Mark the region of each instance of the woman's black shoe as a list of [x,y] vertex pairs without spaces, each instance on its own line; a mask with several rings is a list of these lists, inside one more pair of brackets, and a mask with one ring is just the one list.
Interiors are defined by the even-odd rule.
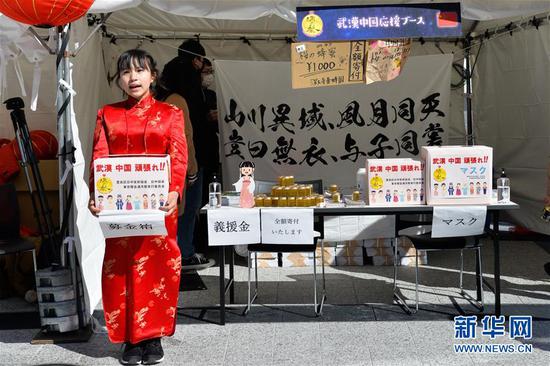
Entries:
[[142,342],[143,351],[142,360],[142,364],[147,365],[151,365],[156,364],[162,361],[164,357],[164,354],[160,338],[155,338]]
[[142,360],[142,355],[143,351],[141,346],[138,344],[132,344],[128,342],[124,344],[123,352],[120,359],[120,363],[124,365],[137,365],[141,364]]

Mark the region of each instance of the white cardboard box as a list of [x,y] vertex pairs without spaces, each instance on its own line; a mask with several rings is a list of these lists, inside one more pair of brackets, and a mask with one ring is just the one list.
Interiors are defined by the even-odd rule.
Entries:
[[421,154],[426,166],[426,195],[428,204],[447,204],[451,205],[470,204],[489,204],[492,196],[492,178],[493,156],[492,147],[480,146],[439,146],[422,147]]
[[367,159],[366,167],[367,169],[367,181],[368,194],[366,194],[369,206],[395,206],[424,204],[425,201],[423,183],[424,178],[423,169],[423,164],[419,161],[411,159]]

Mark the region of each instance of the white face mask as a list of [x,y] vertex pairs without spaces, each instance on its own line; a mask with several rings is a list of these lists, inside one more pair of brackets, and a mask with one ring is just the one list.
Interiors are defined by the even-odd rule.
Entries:
[[207,74],[202,76],[202,86],[205,88],[210,88],[214,83],[214,75],[212,74]]

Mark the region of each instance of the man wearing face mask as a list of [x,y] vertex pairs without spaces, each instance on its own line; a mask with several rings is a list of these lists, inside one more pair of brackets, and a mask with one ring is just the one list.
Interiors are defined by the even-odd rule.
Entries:
[[[209,123],[209,139],[215,146],[219,146],[219,131],[218,122],[217,99],[216,92],[213,90],[214,86],[214,72],[211,61],[205,58],[201,73],[203,93],[204,93],[207,110],[207,119]],[[221,177],[221,169],[219,155],[211,157],[216,159],[216,169],[208,172],[204,176],[211,176],[215,174],[217,177]],[[204,193],[208,192],[208,185],[202,189]],[[207,185],[210,182],[206,182]]]
[[[193,139],[198,170],[195,180],[187,182],[183,214],[178,221],[177,241],[182,255],[182,270],[201,269],[211,265],[215,262],[206,258],[201,254],[196,252],[196,248],[202,247],[196,239],[206,240],[206,230],[201,230],[201,235],[195,235],[196,231],[199,210],[206,202],[203,192],[204,184],[208,187],[211,172],[217,169],[219,159],[218,148],[213,147],[219,142],[211,137],[217,135],[208,119],[208,110],[205,97],[203,92],[201,74],[204,64],[205,49],[197,40],[186,40],[178,47],[178,56],[166,64],[162,73],[161,82],[161,87],[170,90],[167,94],[176,93],[185,99],[188,108],[190,121],[193,128]],[[208,188],[204,193],[208,196]]]

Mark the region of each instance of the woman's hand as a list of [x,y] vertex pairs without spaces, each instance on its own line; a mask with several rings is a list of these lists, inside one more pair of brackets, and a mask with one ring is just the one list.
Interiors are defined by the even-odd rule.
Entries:
[[91,198],[90,198],[88,207],[90,211],[92,214],[93,215],[97,217],[98,215],[101,211],[101,209],[96,207],[95,204],[94,200]]
[[160,210],[167,212],[167,215],[172,215],[175,211],[177,207],[177,203],[179,195],[177,191],[171,191],[173,192],[169,192],[167,200],[164,206],[160,207]]

